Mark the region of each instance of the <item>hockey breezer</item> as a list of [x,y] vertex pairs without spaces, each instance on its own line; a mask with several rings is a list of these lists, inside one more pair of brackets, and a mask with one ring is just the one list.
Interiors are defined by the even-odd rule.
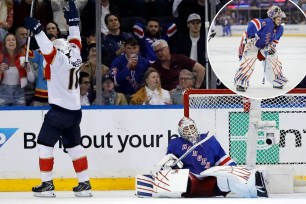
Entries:
[[256,18],[249,22],[248,26],[246,30],[243,35],[239,49],[239,53],[240,65],[236,72],[234,79],[235,86],[237,91],[246,91],[250,84],[249,84],[251,76],[254,70],[257,59],[263,62],[264,72],[264,77],[262,83],[263,85],[265,82],[265,78],[272,84],[273,88],[282,89],[287,82],[288,82],[287,78],[283,75],[282,68],[282,64],[278,57],[276,48],[279,41],[282,36],[284,31],[284,27],[281,23],[282,19],[286,17],[285,13],[277,6],[271,6],[267,12],[268,18],[261,19]]
[[80,67],[82,60],[80,53],[81,47],[81,41],[79,25],[79,15],[73,0],[69,0],[69,8],[64,8],[64,15],[69,26],[69,34],[68,39],[57,39],[51,42],[43,31],[42,24],[36,19],[31,17],[25,18],[25,27],[33,33],[46,64],[44,71],[44,76],[47,81],[48,91],[48,101],[51,107],[45,116],[42,126],[37,139],[39,159],[39,165],[41,176],[42,184],[32,188],[34,196],[43,197],[55,197],[53,179],[53,172],[54,158],[53,153],[55,144],[60,140],[62,140],[63,145],[72,161],[74,170],[78,180],[78,185],[72,189],[75,195],[79,197],[88,197],[92,196],[91,191],[91,187],[88,174],[88,163],[87,158],[81,145],[81,141],[80,124],[82,116],[80,100],[80,92],[78,80]]

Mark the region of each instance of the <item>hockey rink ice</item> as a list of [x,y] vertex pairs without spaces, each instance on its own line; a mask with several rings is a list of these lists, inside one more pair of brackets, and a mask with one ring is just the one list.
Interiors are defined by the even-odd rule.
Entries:
[[[265,84],[262,84],[264,72],[264,69],[261,62],[257,60],[255,68],[250,80],[250,86],[246,92],[237,92],[240,94],[252,98],[270,98],[278,96],[287,92],[293,88],[302,80],[306,73],[306,37],[282,37],[279,42],[277,48],[279,59],[283,65],[283,75],[289,80],[282,90],[273,88],[271,84],[265,80]],[[211,39],[208,44],[208,56],[212,67],[218,78],[230,89],[236,92],[236,88],[234,85],[234,78],[236,71],[240,65],[238,55],[238,50],[242,36],[236,37],[217,37],[217,36]]]
[[273,194],[268,198],[238,198],[234,194],[230,194],[225,198],[220,197],[214,198],[138,198],[134,195],[134,191],[93,191],[93,197],[87,198],[80,198],[74,197],[73,193],[64,191],[62,192],[56,192],[56,198],[41,198],[33,197],[32,192],[0,192],[0,204],[54,204],[52,203],[59,204],[160,204],[189,204],[212,204],[217,203],[236,204],[240,203],[245,204],[259,203],[260,204],[302,204],[306,203],[306,193],[284,194]]

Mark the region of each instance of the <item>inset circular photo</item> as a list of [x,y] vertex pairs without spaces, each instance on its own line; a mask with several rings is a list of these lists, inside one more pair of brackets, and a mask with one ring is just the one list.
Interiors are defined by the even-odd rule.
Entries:
[[259,0],[255,1],[251,0],[232,0],[220,10],[215,17],[209,30],[208,44],[208,57],[212,68],[217,76],[223,84],[236,93],[250,98],[261,99],[272,98],[284,94],[297,86],[306,75],[306,17],[304,12],[292,0]]

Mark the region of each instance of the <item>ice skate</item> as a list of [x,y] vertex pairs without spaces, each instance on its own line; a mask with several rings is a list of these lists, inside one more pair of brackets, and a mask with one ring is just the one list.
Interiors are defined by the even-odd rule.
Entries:
[[273,88],[279,89],[283,89],[283,85],[279,86],[273,86]]
[[262,173],[258,171],[255,174],[255,183],[257,190],[257,196],[260,197],[268,197],[268,190],[267,192],[265,181]]
[[42,184],[34,187],[33,186],[32,190],[34,194],[33,195],[37,197],[54,197],[56,196],[54,192],[54,187],[52,179],[51,181],[42,182]]
[[247,87],[242,87],[244,86],[237,85],[236,88],[237,91],[240,91],[245,92],[247,89]]
[[88,181],[84,181],[86,182],[80,182],[77,186],[73,188],[73,191],[76,197],[92,197],[91,188],[90,182]]

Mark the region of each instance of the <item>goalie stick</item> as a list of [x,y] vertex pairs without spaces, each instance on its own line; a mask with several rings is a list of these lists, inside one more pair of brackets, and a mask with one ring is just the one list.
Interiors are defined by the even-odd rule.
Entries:
[[197,143],[195,144],[179,158],[177,159],[179,160],[175,161],[171,167],[174,167],[175,166],[183,159],[191,152],[197,147],[202,144],[204,143],[212,137],[214,135],[207,135],[206,137]]

